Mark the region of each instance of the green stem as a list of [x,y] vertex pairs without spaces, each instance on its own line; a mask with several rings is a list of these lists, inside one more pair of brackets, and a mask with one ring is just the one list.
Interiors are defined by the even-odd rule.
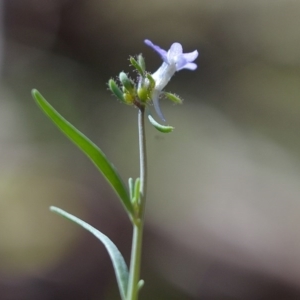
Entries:
[[128,289],[127,292],[127,300],[138,300],[138,295],[139,289],[138,285],[140,278],[141,257],[142,249],[142,245],[144,222],[144,215],[146,200],[146,188],[147,184],[146,179],[147,168],[146,153],[145,123],[144,107],[140,107],[138,117],[139,141],[140,163],[140,189],[139,210],[134,223],[133,224],[133,233],[131,255]]

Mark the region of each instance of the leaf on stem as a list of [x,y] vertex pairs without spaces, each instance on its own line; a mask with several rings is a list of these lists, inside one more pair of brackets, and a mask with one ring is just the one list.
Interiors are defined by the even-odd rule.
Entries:
[[140,291],[144,285],[145,284],[144,280],[140,279],[142,280],[139,280],[138,285],[138,291]]
[[134,190],[133,201],[134,203],[139,201],[140,199],[140,178],[138,178],[140,177],[136,178],[134,186]]
[[131,201],[132,201],[134,192],[134,183],[132,178],[129,178],[128,180],[128,184],[130,196]]
[[130,217],[133,215],[133,207],[127,190],[122,180],[114,166],[110,162],[102,151],[90,140],[57,112],[36,89],[32,90],[32,95],[38,105],[42,110],[54,123],[73,143],[79,147],[95,165],[101,172],[105,178],[110,184],[120,198],[122,203],[124,206]]
[[80,219],[71,214],[70,214],[63,210],[57,207],[51,206],[50,210],[76,223],[94,235],[97,239],[101,241],[105,247],[112,261],[118,285],[122,300],[126,300],[129,273],[128,275],[128,269],[124,259],[122,255],[116,246],[108,237],[92,226]]

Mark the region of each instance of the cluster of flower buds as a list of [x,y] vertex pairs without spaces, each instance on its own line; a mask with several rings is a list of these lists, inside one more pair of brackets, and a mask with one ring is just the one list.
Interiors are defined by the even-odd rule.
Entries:
[[145,67],[145,60],[141,54],[135,59],[134,57],[130,57],[130,61],[131,65],[135,68],[138,74],[138,78],[136,82],[129,78],[125,72],[121,72],[119,75],[119,79],[121,86],[120,88],[113,79],[110,79],[108,84],[110,89],[117,98],[122,102],[128,105],[133,105],[137,107],[141,107],[144,106],[151,101],[151,96],[152,92],[155,87],[155,82],[150,73],[146,72]]
[[[166,92],[163,91],[163,90],[175,72],[184,69],[194,70],[198,67],[193,61],[197,58],[198,54],[197,50],[190,53],[183,53],[181,44],[177,43],[173,43],[168,51],[162,49],[158,46],[153,44],[150,40],[145,40],[145,44],[149,46],[159,54],[163,60],[163,64],[161,66],[156,72],[152,74],[146,71],[145,60],[141,54],[136,57],[138,58],[130,57],[130,63],[136,70],[138,74],[138,77],[136,81],[131,80],[126,73],[122,72],[119,75],[120,87],[113,78],[108,81],[109,88],[116,97],[122,102],[129,105],[133,105],[139,108],[147,106],[147,104],[152,103],[158,116],[164,121],[165,121],[164,115],[162,113],[159,104],[160,98],[164,97],[176,103],[182,103],[181,99],[178,95]],[[153,125],[157,124],[151,116],[149,119]]]

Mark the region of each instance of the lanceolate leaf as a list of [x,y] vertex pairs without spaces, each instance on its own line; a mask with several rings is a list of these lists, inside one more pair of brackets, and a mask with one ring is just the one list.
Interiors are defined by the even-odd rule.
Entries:
[[132,178],[129,178],[128,180],[128,184],[130,196],[131,201],[132,201],[134,192],[134,183]]
[[128,269],[123,257],[114,243],[105,235],[87,223],[76,217],[59,208],[51,206],[50,210],[76,223],[91,233],[102,242],[108,252],[112,262],[117,280],[118,285],[122,300],[126,300],[127,289],[128,283]]
[[44,112],[65,135],[76,145],[83,151],[102,173],[106,179],[111,185],[120,198],[125,208],[130,216],[131,217],[133,213],[133,209],[128,192],[122,180],[117,171],[114,167],[109,161],[103,152],[91,141],[58,113],[45,99],[37,90],[32,90],[33,99],[34,98],[38,105]]

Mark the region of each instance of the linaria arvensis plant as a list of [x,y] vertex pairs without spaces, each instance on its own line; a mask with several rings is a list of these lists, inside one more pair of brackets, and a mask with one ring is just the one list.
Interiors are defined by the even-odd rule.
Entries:
[[138,121],[140,176],[134,180],[129,178],[127,187],[118,172],[102,151],[97,146],[59,114],[36,89],[32,90],[32,94],[37,104],[42,110],[67,137],[85,153],[103,175],[119,197],[133,227],[131,255],[129,270],[122,255],[115,245],[109,238],[87,223],[59,208],[51,206],[50,210],[76,223],[86,229],[102,242],[107,250],[112,261],[120,293],[121,300],[138,300],[139,292],[144,283],[140,276],[141,256],[147,184],[147,167],[145,121],[145,112],[151,124],[162,133],[168,133],[173,131],[173,127],[160,124],[151,116],[149,107],[152,103],[155,110],[160,119],[165,120],[159,104],[160,98],[166,98],[176,103],[182,103],[181,98],[175,94],[162,91],[175,73],[183,69],[194,70],[198,67],[194,62],[198,55],[198,50],[185,54],[180,43],[173,43],[168,51],[162,49],[149,40],[145,40],[145,44],[151,47],[161,56],[163,63],[157,71],[153,73],[147,72],[144,58],[141,54],[136,57],[130,57],[130,63],[135,68],[137,76],[135,81],[129,78],[127,74],[122,71],[119,75],[119,83],[112,79],[108,81],[108,86],[111,91],[121,102],[138,108]]

